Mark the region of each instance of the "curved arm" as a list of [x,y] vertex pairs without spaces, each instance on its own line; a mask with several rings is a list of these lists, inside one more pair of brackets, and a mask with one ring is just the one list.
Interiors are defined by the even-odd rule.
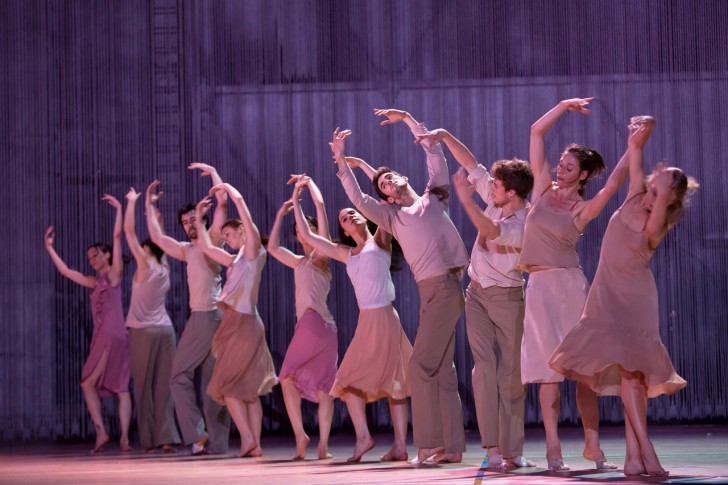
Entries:
[[638,118],[639,125],[630,136],[628,142],[629,164],[629,175],[630,179],[628,196],[631,196],[644,190],[645,171],[643,164],[643,152],[644,146],[655,125],[654,119],[650,118],[643,121]]
[[280,245],[280,234],[284,217],[293,209],[293,202],[289,200],[284,202],[278,211],[274,222],[270,232],[267,248],[268,253],[280,262],[291,268],[296,268],[303,257],[295,254],[286,248]]
[[[212,242],[217,246],[222,246],[223,242],[222,233],[222,225],[227,221],[228,197],[227,191],[219,191],[215,193],[217,204],[214,213],[209,232]],[[208,164],[196,162],[190,164],[188,168],[190,170],[198,169],[202,171],[201,176],[211,176],[212,188],[224,183],[216,168]]]
[[466,173],[464,168],[460,168],[453,177],[453,183],[456,194],[471,221],[482,236],[488,239],[494,239],[500,236],[501,232],[499,223],[486,216],[481,210],[473,198],[475,188],[468,182]]
[[312,178],[308,184],[309,191],[316,210],[318,225],[318,235],[326,239],[331,239],[330,235],[327,214],[322,194],[320,190],[313,180]]
[[306,222],[298,199],[299,195],[299,184],[297,183],[294,189],[293,202],[293,206],[296,222],[299,228],[299,233],[304,241],[325,256],[335,259],[346,264],[348,258],[349,248],[344,245],[334,243],[329,240],[322,237],[311,232],[310,228]]
[[110,285],[115,287],[120,284],[123,274],[124,265],[122,251],[122,207],[120,202],[113,196],[105,194],[102,200],[105,200],[116,209],[116,213],[113,234],[112,261],[108,276]]
[[158,246],[168,255],[181,261],[185,261],[185,255],[182,244],[178,241],[164,234],[161,226],[155,216],[154,205],[162,194],[162,192],[155,192],[160,182],[156,179],[147,187],[145,202],[145,208],[148,230],[151,240]]
[[674,192],[670,186],[672,177],[666,170],[665,165],[661,164],[655,168],[651,178],[654,182],[654,189],[656,193],[651,211],[645,226],[645,232],[649,239],[650,249],[655,249],[659,243],[666,234],[668,229],[667,218],[668,207],[673,202]]
[[457,162],[469,172],[473,170],[477,167],[478,163],[474,156],[464,144],[445,129],[436,129],[417,136],[415,142],[419,144],[426,140],[432,140],[432,143],[444,142]]
[[243,197],[238,190],[228,183],[225,183],[215,186],[210,190],[210,194],[222,190],[228,193],[236,207],[245,231],[246,236],[246,240],[244,248],[244,256],[249,260],[255,259],[259,254],[261,246],[261,240],[259,230],[252,220],[250,213]]
[[550,169],[545,153],[545,135],[548,131],[566,111],[570,110],[586,114],[591,113],[586,107],[593,98],[575,98],[561,101],[553,108],[546,113],[531,126],[530,137],[529,157],[534,177],[534,186],[532,191],[531,202],[534,203],[549,186],[552,181]]
[[196,210],[195,225],[198,233],[197,244],[199,244],[205,255],[220,265],[227,267],[234,262],[236,256],[229,253],[223,249],[214,245],[206,228],[203,218],[212,204],[209,197],[204,197],[197,205]]
[[53,262],[61,275],[85,287],[93,287],[95,283],[95,276],[87,276],[75,270],[70,269],[62,259],[56,252],[53,245],[55,235],[53,226],[49,226],[44,237],[45,246]]
[[360,168],[371,182],[372,181],[377,172],[378,171],[361,158],[356,157],[344,156],[346,162],[350,168]]
[[137,264],[137,269],[135,275],[135,280],[139,281],[144,280],[149,269],[149,265],[146,256],[135,231],[135,213],[136,203],[140,194],[132,186],[126,196],[127,205],[124,217],[124,231],[127,242],[131,250]]

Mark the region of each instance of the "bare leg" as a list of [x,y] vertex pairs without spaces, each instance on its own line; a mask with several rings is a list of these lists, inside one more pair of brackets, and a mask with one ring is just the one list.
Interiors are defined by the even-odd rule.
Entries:
[[640,475],[646,473],[640,454],[639,446],[632,425],[626,412],[624,413],[625,425],[626,451],[625,463],[623,471],[625,475],[630,476]]
[[247,409],[248,419],[254,439],[258,446],[248,453],[248,456],[255,457],[262,456],[263,453],[260,444],[263,412],[261,403],[259,398],[257,396],[254,402],[245,402]]
[[333,397],[322,391],[318,391],[317,395],[319,402],[318,408],[319,432],[318,459],[328,459],[333,457],[328,451],[328,443],[333,415],[334,407]]
[[648,475],[658,477],[666,476],[670,473],[662,468],[653,446],[648,436],[646,418],[647,396],[647,387],[643,384],[641,373],[630,373],[622,370],[621,391],[625,413],[628,417],[639,447],[641,460]]
[[301,396],[292,379],[287,376],[281,383],[286,410],[293,429],[296,441],[296,454],[293,459],[296,460],[302,460],[305,456],[306,448],[310,442],[310,438],[305,432],[302,421],[301,404]]
[[129,441],[128,432],[131,420],[132,408],[131,400],[129,392],[121,392],[117,394],[118,398],[118,411],[121,431],[120,446],[121,451],[127,452],[134,451],[129,445]]
[[607,461],[603,451],[600,446],[599,437],[599,422],[598,397],[594,391],[586,385],[582,383],[577,383],[576,390],[577,405],[580,412],[585,435],[585,444],[583,455],[587,460],[594,461],[597,469],[617,469],[617,466]]
[[105,369],[108,357],[108,353],[104,352],[96,367],[90,375],[80,383],[86,404],[93,422],[96,434],[96,440],[93,452],[98,452],[102,451],[104,445],[108,442],[110,438],[105,428],[101,411],[101,403],[95,385]]
[[563,457],[557,430],[559,409],[560,405],[560,392],[559,383],[541,383],[539,391],[539,397],[546,436],[546,454],[549,470],[569,470],[568,465],[564,464]]
[[359,462],[364,454],[373,448],[375,444],[369,432],[365,411],[365,402],[363,397],[359,395],[354,391],[348,391],[342,397],[346,403],[348,411],[354,425],[357,438],[354,453],[351,457],[347,459],[347,462]]
[[396,400],[389,398],[389,403],[390,413],[394,430],[394,440],[392,448],[379,460],[384,462],[393,461],[408,461],[408,456],[406,444],[408,417],[407,399]]
[[248,409],[246,403],[231,397],[225,397],[225,403],[232,418],[239,432],[241,439],[241,446],[240,457],[245,457],[259,445],[255,440],[248,418]]

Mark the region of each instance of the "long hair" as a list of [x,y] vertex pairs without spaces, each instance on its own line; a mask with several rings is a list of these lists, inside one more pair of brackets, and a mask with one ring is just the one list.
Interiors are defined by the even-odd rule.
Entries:
[[566,147],[564,151],[573,154],[579,161],[579,170],[588,172],[586,179],[579,181],[579,185],[578,192],[580,196],[584,196],[585,186],[588,181],[606,170],[606,165],[601,155],[595,150],[583,145],[572,143]]

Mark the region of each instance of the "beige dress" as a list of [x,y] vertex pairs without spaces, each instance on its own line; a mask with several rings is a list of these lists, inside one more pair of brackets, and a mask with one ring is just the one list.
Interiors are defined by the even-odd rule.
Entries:
[[566,337],[549,361],[552,368],[572,379],[584,382],[600,395],[620,395],[620,367],[632,372],[637,371],[643,373],[648,397],[674,393],[688,384],[676,373],[669,356],[660,338],[657,288],[648,264],[654,251],[649,248],[649,241],[644,229],[647,214],[641,203],[645,195],[644,191],[629,199],[612,215],[603,239],[599,264],[580,322]]

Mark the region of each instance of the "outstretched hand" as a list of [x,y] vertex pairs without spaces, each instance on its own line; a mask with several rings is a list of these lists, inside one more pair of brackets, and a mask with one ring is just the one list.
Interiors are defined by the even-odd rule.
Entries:
[[147,203],[154,205],[161,197],[163,195],[163,191],[155,192],[160,183],[159,180],[155,180],[147,187],[146,194],[146,199]]
[[291,198],[293,205],[298,204],[300,196],[302,192],[308,185],[311,181],[311,178],[302,173],[299,177],[294,186],[293,192],[292,199]]
[[631,118],[628,127],[629,132],[628,143],[628,147],[642,148],[645,144],[654,129],[656,122],[654,118],[646,115],[636,116]]
[[278,212],[281,217],[285,216],[290,213],[290,212],[293,208],[293,202],[291,199],[287,199],[280,207]]
[[434,130],[423,133],[424,134],[415,135],[415,144],[421,144],[425,140],[431,140],[435,143],[439,143],[444,139],[448,132],[443,129],[436,129]]
[[44,236],[44,240],[46,247],[50,247],[53,246],[54,242],[55,233],[54,232],[54,226],[49,226],[46,231]]
[[341,131],[338,126],[332,135],[332,140],[329,144],[333,154],[335,158],[343,156],[345,151],[346,139],[352,134],[351,130],[346,129]]
[[472,198],[475,191],[474,187],[467,179],[468,176],[466,170],[462,167],[452,176],[453,185],[457,194],[458,198],[461,202]]
[[202,171],[201,176],[211,176],[217,173],[217,170],[212,166],[208,164],[197,162],[189,164],[188,169],[190,170],[194,170],[198,169]]
[[559,103],[568,110],[584,114],[590,114],[591,112],[587,107],[590,102],[595,98],[590,97],[588,98],[575,98],[564,100]]
[[140,196],[140,192],[137,192],[134,187],[130,187],[129,191],[125,196],[126,199],[130,202],[136,201]]
[[196,220],[202,221],[205,216],[209,210],[212,204],[210,197],[206,196],[197,203],[196,208]]
[[105,194],[102,198],[103,201],[107,201],[112,207],[119,209],[122,207],[120,202],[113,195]]
[[393,124],[399,122],[403,120],[407,117],[408,113],[405,111],[394,109],[374,109],[374,114],[377,116],[382,116],[388,118],[380,123],[380,125],[384,125]]

